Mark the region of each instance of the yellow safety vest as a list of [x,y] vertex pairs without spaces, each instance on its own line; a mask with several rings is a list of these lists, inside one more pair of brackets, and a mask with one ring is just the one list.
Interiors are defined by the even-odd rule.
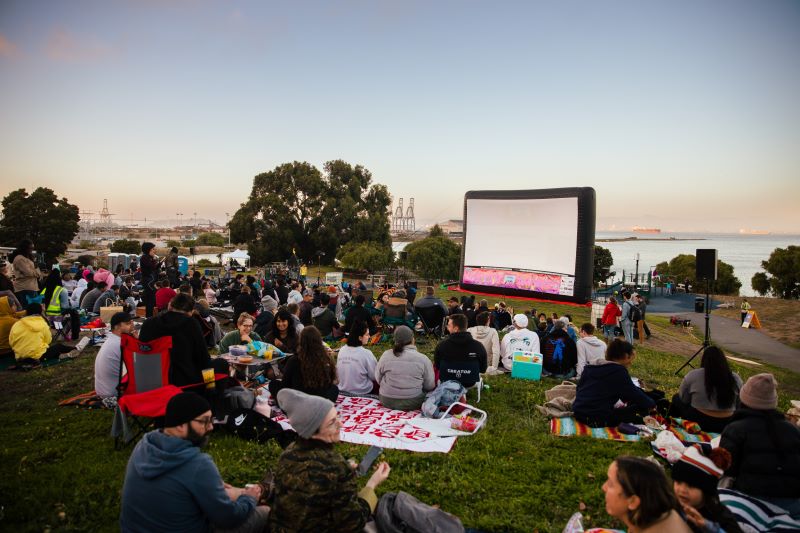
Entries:
[[[56,286],[53,292],[50,302],[47,307],[46,312],[47,316],[57,316],[61,314],[60,293],[64,290],[62,286]],[[40,294],[44,297],[46,290],[47,289],[43,289]]]

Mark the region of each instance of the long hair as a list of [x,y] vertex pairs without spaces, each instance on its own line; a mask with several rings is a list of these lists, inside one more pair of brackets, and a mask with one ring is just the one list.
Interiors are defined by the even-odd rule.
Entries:
[[277,325],[277,320],[283,320],[288,322],[286,333],[288,338],[296,339],[297,335],[292,316],[285,308],[281,308],[275,314],[273,318],[271,331],[272,331],[277,339],[279,336]]
[[735,389],[736,383],[733,376],[724,353],[719,347],[713,345],[708,347],[703,351],[701,366],[704,370],[704,382],[707,396],[709,400],[716,398],[717,403],[720,408],[724,408],[733,407],[736,393]]
[[336,368],[331,357],[326,353],[321,334],[315,326],[307,326],[301,332],[297,350],[297,354],[304,386],[310,389],[319,389],[329,387],[334,381],[336,377]]
[[48,276],[46,280],[45,286],[44,301],[45,306],[49,305],[56,287],[62,285],[60,272],[56,269],[53,269]]
[[660,466],[652,462],[639,457],[627,456],[621,456],[616,459],[618,480],[626,496],[639,496],[640,504],[637,509],[628,511],[628,519],[631,524],[641,528],[647,527],[663,517],[672,510],[677,510],[679,506],[678,502],[664,472]]
[[347,339],[347,345],[353,347],[358,347],[362,346],[361,337],[368,331],[368,327],[366,323],[360,320],[355,320],[352,325],[349,333]]

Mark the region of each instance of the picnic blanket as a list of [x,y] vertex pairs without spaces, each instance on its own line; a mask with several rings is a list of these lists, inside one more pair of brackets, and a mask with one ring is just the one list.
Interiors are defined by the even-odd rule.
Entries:
[[745,494],[729,489],[719,489],[719,499],[734,515],[742,530],[747,533],[754,532],[795,532],[800,530],[800,521],[795,520],[783,509],[774,505]]
[[[407,412],[389,409],[381,405],[378,399],[363,397],[347,397],[339,394],[336,405],[342,425],[340,437],[343,442],[381,447],[385,449],[399,449],[417,452],[429,452],[448,453],[455,444],[456,437],[438,437],[423,429],[411,425],[410,421],[421,414],[419,410]],[[277,416],[273,419],[286,429],[291,429],[291,425],[283,412],[276,408]]]
[[[564,417],[560,418],[553,418],[550,422],[550,432],[557,436],[586,436],[601,439],[629,442],[637,442],[641,440],[640,435],[630,435],[619,432],[616,428],[610,427],[593,428],[578,421],[573,417]],[[674,420],[679,423],[671,425],[666,428],[684,443],[704,443],[709,442],[719,434],[698,431],[690,433],[684,426],[680,425],[683,421],[679,419]]]

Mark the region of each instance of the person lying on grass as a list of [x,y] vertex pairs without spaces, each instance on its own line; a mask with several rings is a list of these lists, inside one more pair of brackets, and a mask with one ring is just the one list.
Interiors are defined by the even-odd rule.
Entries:
[[275,493],[270,521],[270,531],[274,533],[282,532],[308,531],[350,533],[361,532],[377,505],[376,488],[388,478],[391,469],[386,462],[380,462],[364,488],[359,491],[354,470],[333,446],[340,441],[341,424],[335,406],[330,400],[291,389],[283,389],[278,394],[277,401],[285,412],[298,437],[280,456],[275,472]]
[[212,458],[201,450],[207,443],[213,427],[211,407],[203,397],[189,391],[172,397],[167,404],[163,429],[147,432],[134,448],[127,466],[121,501],[120,528],[123,533],[146,531],[222,531],[235,528],[239,531],[263,531],[267,525],[270,508],[257,505],[262,493],[260,484],[241,489],[224,483]]
[[[615,427],[623,422],[642,424],[642,415],[655,408],[655,402],[633,383],[628,370],[636,356],[634,348],[630,343],[616,338],[608,347],[604,360],[585,367],[576,390],[576,397],[572,407],[577,420],[592,427]],[[624,407],[615,408],[618,399],[628,404]]]

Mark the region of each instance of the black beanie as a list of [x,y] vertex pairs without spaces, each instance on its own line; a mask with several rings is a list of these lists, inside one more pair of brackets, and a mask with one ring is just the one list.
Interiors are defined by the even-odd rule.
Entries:
[[167,404],[164,425],[166,427],[175,427],[182,424],[187,423],[204,413],[211,410],[211,406],[205,398],[193,392],[183,392],[171,398]]

